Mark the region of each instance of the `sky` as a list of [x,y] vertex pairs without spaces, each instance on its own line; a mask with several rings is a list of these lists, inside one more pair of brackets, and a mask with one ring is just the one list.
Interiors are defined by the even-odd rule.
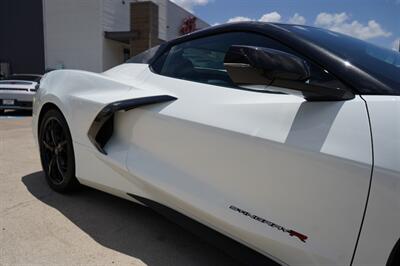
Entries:
[[321,27],[347,34],[373,43],[377,45],[392,49],[398,50],[400,39],[400,0],[285,0],[172,0],[172,1],[193,12],[196,16],[213,25],[237,21],[255,20],[270,22],[277,22],[299,24]]

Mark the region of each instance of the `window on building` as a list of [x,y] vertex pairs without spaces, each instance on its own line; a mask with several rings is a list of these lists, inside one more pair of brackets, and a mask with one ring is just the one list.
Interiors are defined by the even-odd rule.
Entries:
[[123,54],[124,62],[128,61],[130,58],[130,49],[128,48],[124,48],[123,50]]

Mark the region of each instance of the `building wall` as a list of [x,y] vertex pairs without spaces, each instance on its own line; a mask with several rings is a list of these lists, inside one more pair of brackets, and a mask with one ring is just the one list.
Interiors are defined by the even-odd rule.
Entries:
[[[124,48],[129,47],[129,45],[104,38],[104,31],[128,31],[132,29],[131,20],[136,18],[131,13],[130,6],[131,2],[146,2],[144,0],[43,0],[44,34],[45,58],[45,66],[49,69],[57,68],[80,69],[96,72],[101,72],[124,62]],[[134,55],[136,50],[141,51],[149,46],[159,44],[159,40],[166,41],[175,38],[180,35],[179,30],[184,18],[191,16],[189,12],[167,0],[150,0],[158,6],[158,22],[151,20],[150,24],[143,27],[151,27],[156,34],[138,41],[138,50],[133,45],[131,51]],[[204,21],[197,20],[198,28],[209,26]],[[135,13],[138,20],[145,19],[141,13]],[[9,1],[24,1],[22,0],[5,0]],[[146,47],[143,46],[146,41]]]
[[[151,47],[159,44],[164,41],[168,41],[181,35],[180,30],[184,19],[193,15],[186,10],[168,0],[102,0],[103,31],[128,31],[132,30],[139,33],[139,39],[133,40],[129,46],[119,42],[103,39],[103,70],[106,70],[116,65],[123,63],[123,48],[130,48],[131,54],[135,55]],[[210,25],[200,19],[197,19],[196,23],[198,29],[204,28]],[[132,2],[135,7],[131,7]]]
[[159,39],[159,9],[158,5],[153,2],[147,1],[140,1],[142,2],[131,3],[131,29],[137,33],[137,37],[131,40],[130,41],[131,51],[131,55],[136,55],[150,48],[160,44],[163,41]]
[[133,2],[133,0],[103,0],[102,7],[103,5],[103,9],[102,13],[103,17],[102,21],[103,25],[103,31],[130,31],[130,11],[129,13],[130,2]]
[[[131,31],[131,22],[130,3],[135,2],[146,2],[147,0],[102,0],[102,12],[101,10],[103,31]],[[103,60],[102,67],[103,71],[124,62],[123,53],[124,48],[129,48],[129,45],[103,38],[102,44],[103,46],[103,52],[102,56]],[[158,38],[166,41],[167,27],[167,0],[152,0],[150,1],[158,5]],[[141,19],[140,14],[138,17],[139,21]]]
[[[167,29],[166,40],[168,41],[177,37],[181,35],[180,33],[180,29],[184,19],[190,16],[194,16],[191,13],[181,7],[170,1],[168,1],[167,4]],[[198,18],[197,18],[196,22],[197,28],[198,29],[209,27],[210,25]]]
[[103,29],[101,13],[101,1],[97,0],[43,0],[44,24],[45,56],[46,68],[57,68],[61,66],[65,68],[74,69],[80,69],[97,72],[103,71]]
[[[175,38],[180,35],[179,30],[182,24],[183,20],[192,14],[186,10],[172,2],[167,0],[103,0],[103,25],[104,31],[129,31],[131,23],[130,20],[131,18],[129,10],[130,3],[135,2],[146,2],[150,1],[158,5],[158,38],[165,41]],[[201,19],[197,19],[197,25],[199,29],[210,26]]]
[[[102,9],[101,13],[102,19],[102,25],[103,31],[130,31],[130,2],[133,2],[133,0],[102,0]],[[102,40],[102,70],[104,71],[124,62],[123,53],[124,48],[129,48],[129,45],[119,42],[107,39],[103,37]]]
[[103,42],[102,67],[102,71],[108,70],[109,69],[124,62],[124,55],[123,51],[125,47],[129,49],[129,45],[119,42],[103,38]]
[[165,41],[166,37],[167,5],[168,0],[103,0],[103,25],[104,31],[129,31],[131,23],[130,8],[130,3],[135,2],[143,2],[150,1],[158,5],[159,13],[159,38]]
[[25,73],[42,74],[45,68],[44,59],[43,27],[42,12],[42,0],[0,0],[0,62],[9,62],[11,65],[11,73]]
[[167,14],[168,0],[153,0],[151,1],[158,5],[158,38],[161,40],[167,40],[167,27],[168,23],[167,18]]

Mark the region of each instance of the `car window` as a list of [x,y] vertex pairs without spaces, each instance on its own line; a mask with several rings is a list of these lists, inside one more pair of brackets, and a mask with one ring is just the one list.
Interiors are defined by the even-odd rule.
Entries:
[[[227,52],[232,45],[242,45],[255,46],[275,49],[300,56],[299,54],[282,44],[263,35],[247,32],[230,32],[187,41],[176,45],[172,47],[155,61],[152,65],[152,70],[159,74],[170,77],[213,85],[238,88],[232,81],[224,67],[224,59]],[[344,87],[344,85],[326,71],[314,64],[310,62],[312,78],[306,82],[311,84],[332,87]]]
[[205,49],[199,48],[188,48],[184,50],[183,57],[188,59],[192,62],[195,67],[200,68],[220,70],[224,69],[223,68],[223,62],[225,54],[224,52]]
[[147,64],[153,57],[156,53],[160,47],[160,45],[153,47],[131,58],[126,61],[126,63],[132,63]]
[[188,47],[174,46],[171,50],[161,70],[161,74],[167,76],[193,81],[216,85],[227,86],[233,86],[233,84],[224,68],[223,62],[224,60],[225,52],[221,51],[212,50],[205,48],[205,49],[198,47]]

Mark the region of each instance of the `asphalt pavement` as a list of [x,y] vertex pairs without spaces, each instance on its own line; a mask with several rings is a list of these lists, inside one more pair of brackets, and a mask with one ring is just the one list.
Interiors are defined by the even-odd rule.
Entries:
[[31,130],[31,118],[29,112],[7,112],[0,117],[0,265],[152,265],[156,266],[223,265],[240,265],[221,251],[147,208],[93,189],[85,188],[71,195],[63,195],[50,190],[45,181],[40,164],[38,151],[34,142]]

